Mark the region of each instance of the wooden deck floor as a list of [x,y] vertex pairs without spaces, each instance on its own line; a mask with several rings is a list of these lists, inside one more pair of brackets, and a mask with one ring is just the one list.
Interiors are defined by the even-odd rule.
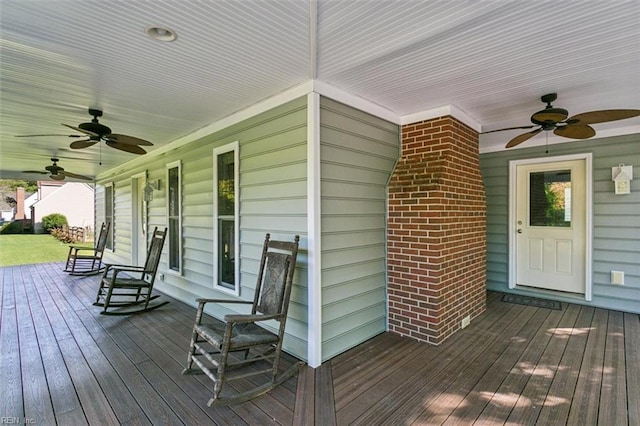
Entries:
[[[250,402],[230,407],[206,407],[212,385],[205,376],[181,376],[195,309],[175,300],[154,312],[126,317],[101,316],[92,303],[98,277],[71,277],[61,271],[61,263],[0,268],[0,415],[4,421],[49,425],[108,424],[330,425],[489,424],[533,425],[640,425],[640,319],[638,315],[564,304],[562,310],[529,307],[502,302],[498,293],[489,293],[488,311],[466,328],[435,348],[387,332],[337,357],[316,370],[306,369],[277,389]],[[237,390],[247,389],[252,383],[237,382]]]

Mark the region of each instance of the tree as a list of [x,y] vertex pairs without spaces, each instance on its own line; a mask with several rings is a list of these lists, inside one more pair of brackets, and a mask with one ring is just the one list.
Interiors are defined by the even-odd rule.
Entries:
[[8,188],[9,190],[14,191],[19,187],[23,187],[25,190],[25,192],[32,193],[37,191],[37,182],[35,181],[14,179],[0,179],[0,187]]

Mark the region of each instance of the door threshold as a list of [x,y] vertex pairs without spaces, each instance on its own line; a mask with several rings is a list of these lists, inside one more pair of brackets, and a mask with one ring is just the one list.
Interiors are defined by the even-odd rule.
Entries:
[[516,290],[529,293],[532,296],[536,295],[540,296],[544,295],[551,296],[560,296],[566,298],[582,301],[586,300],[584,293],[565,292],[563,291],[540,288],[529,286],[517,285],[511,290]]

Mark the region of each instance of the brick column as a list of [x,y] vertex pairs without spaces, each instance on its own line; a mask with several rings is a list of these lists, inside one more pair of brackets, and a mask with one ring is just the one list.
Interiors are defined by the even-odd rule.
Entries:
[[389,184],[388,262],[389,331],[438,345],[461,327],[462,320],[468,316],[473,318],[484,312],[486,299],[486,205],[484,188],[479,165],[478,133],[450,116],[402,126],[402,155]]

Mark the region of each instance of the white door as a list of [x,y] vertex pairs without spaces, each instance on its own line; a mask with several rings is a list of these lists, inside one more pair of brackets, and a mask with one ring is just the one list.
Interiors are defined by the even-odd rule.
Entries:
[[566,292],[585,294],[586,288],[585,273],[586,251],[586,161],[582,159],[544,163],[522,164],[516,166],[515,247],[515,284],[519,285]]
[[144,195],[145,177],[134,177],[132,180],[132,232],[132,264],[136,265],[140,265],[145,261],[146,255],[146,230],[147,224],[146,203],[144,200]]

